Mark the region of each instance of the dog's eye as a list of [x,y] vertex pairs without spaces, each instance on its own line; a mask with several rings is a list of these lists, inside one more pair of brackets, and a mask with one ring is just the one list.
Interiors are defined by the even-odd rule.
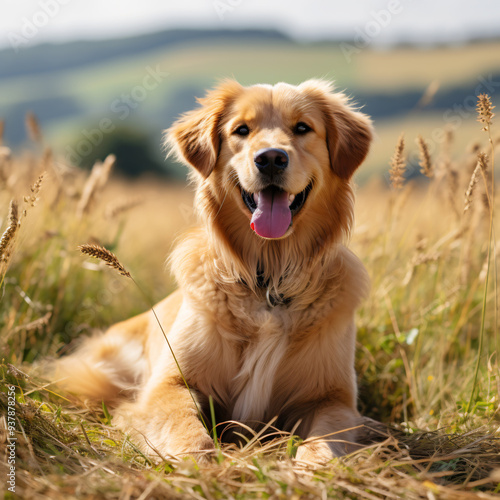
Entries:
[[298,135],[302,135],[312,130],[312,128],[305,123],[303,122],[298,122],[294,129],[294,133]]
[[249,130],[248,126],[244,125],[242,125],[238,127],[233,133],[242,136],[246,136],[249,134]]

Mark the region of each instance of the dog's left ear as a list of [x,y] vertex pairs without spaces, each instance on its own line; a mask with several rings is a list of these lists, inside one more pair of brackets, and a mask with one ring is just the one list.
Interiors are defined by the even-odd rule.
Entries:
[[184,161],[202,174],[205,178],[209,176],[216,164],[220,147],[220,135],[219,126],[225,110],[229,103],[243,89],[235,80],[226,80],[213,90],[207,93],[206,97],[197,100],[202,106],[186,113],[167,130],[165,143],[176,153],[179,159]]
[[300,86],[303,90],[320,101],[323,111],[327,137],[327,144],[330,155],[330,163],[333,170],[339,177],[348,180],[363,161],[368,153],[373,134],[372,129],[372,123],[368,116],[355,110],[349,103],[348,99],[344,94],[334,93],[332,84],[322,80],[309,80]]

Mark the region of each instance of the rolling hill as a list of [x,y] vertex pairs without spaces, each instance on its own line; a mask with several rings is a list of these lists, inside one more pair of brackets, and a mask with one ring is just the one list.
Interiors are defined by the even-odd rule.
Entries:
[[[300,44],[276,31],[245,31],[175,30],[119,40],[83,41],[59,45],[42,44],[17,51],[0,50],[0,118],[5,121],[5,142],[15,149],[25,145],[24,114],[30,110],[38,116],[48,141],[70,162],[85,165],[106,153],[106,148],[132,140],[143,141],[147,160],[135,170],[166,168],[172,175],[180,172],[174,164],[165,165],[161,145],[161,133],[179,114],[195,105],[195,98],[200,96],[220,78],[234,77],[244,84],[285,81],[297,83],[312,76],[335,80],[338,88],[347,92],[374,119],[378,137],[363,173],[359,177],[361,181],[375,171],[383,172],[399,132],[406,129],[410,134],[421,133],[438,147],[438,131],[448,127],[454,128],[460,144],[470,139],[475,130],[473,103],[478,92],[489,92],[497,104],[500,85],[500,42],[496,40],[484,41],[462,46],[443,46],[425,49],[401,47],[383,51],[354,46],[346,41]],[[424,107],[421,100],[427,89],[434,95]]]

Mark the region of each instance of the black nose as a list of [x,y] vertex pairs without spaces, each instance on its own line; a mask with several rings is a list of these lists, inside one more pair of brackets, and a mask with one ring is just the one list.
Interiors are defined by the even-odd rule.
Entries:
[[271,177],[281,173],[288,166],[289,160],[288,154],[283,150],[275,148],[264,148],[257,152],[254,157],[254,162],[259,171],[264,175]]

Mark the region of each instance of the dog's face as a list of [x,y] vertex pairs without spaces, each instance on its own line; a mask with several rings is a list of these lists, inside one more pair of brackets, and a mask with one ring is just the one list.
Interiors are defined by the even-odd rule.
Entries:
[[315,237],[323,237],[331,224],[343,224],[339,217],[349,217],[345,210],[349,179],[367,154],[371,137],[371,124],[366,116],[352,109],[343,95],[333,93],[330,83],[311,80],[297,86],[280,83],[274,86],[260,85],[245,88],[233,81],[227,81],[201,100],[202,107],[186,114],[169,130],[169,140],[176,148],[180,156],[199,173],[198,184],[210,201],[212,212],[219,214],[223,206],[233,227],[246,219],[246,231],[253,231],[261,238],[274,240],[286,238],[294,233],[307,231],[307,227],[323,227]]

